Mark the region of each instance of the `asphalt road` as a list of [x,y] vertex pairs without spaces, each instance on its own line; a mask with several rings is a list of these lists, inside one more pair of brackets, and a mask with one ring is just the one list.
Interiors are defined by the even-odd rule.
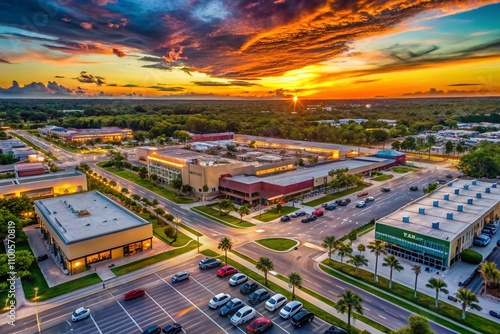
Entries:
[[[140,333],[147,328],[154,325],[162,327],[174,322],[181,323],[185,333],[211,334],[216,333],[245,333],[245,328],[249,322],[236,327],[231,324],[229,317],[221,317],[216,310],[210,309],[207,304],[214,295],[222,292],[229,293],[232,298],[239,298],[247,304],[248,296],[239,293],[240,286],[233,287],[228,284],[229,276],[223,279],[216,276],[216,268],[201,271],[197,265],[202,256],[178,266],[166,269],[119,286],[95,294],[89,295],[40,313],[39,316],[42,333],[52,334],[67,333],[98,333],[102,334],[131,333]],[[279,311],[269,312],[264,307],[265,301],[255,306],[257,317],[265,316],[271,319],[275,326],[265,333],[273,334],[290,333],[323,333],[330,325],[318,318],[300,328],[294,328],[289,321],[278,316]],[[0,333],[38,333],[35,316],[18,321],[15,328],[6,324],[0,328]],[[91,309],[91,317],[77,322],[71,322],[71,313],[82,305]],[[126,292],[138,288],[146,289],[146,296],[125,303],[123,296]],[[187,271],[191,273],[190,279],[176,283],[171,283],[171,276],[177,271]]]

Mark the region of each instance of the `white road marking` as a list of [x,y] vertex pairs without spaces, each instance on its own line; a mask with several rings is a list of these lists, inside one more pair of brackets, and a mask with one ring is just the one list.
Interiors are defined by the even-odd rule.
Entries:
[[388,319],[383,316],[379,314],[378,316],[382,318],[383,319],[387,320]]
[[100,334],[103,334],[99,327],[94,319],[91,314],[89,315],[91,319],[96,327]]
[[72,326],[72,325],[67,319],[66,321],[71,328]]
[[[168,317],[174,322],[176,322],[174,318],[160,305],[146,292],[146,294],[157,306],[161,308]],[[184,329],[181,330],[185,333],[186,333]]]
[[400,316],[396,314],[389,311],[385,309],[384,310],[385,312],[389,314],[390,314],[395,317],[399,317]]
[[365,310],[370,311],[370,309],[368,309],[368,308],[363,306],[363,307]]
[[337,287],[343,290],[344,290],[344,287],[341,286],[336,284]]
[[115,299],[115,300],[118,304],[129,317],[139,329],[141,332],[143,331],[141,327],[138,324],[128,312],[121,304],[109,290],[106,291]]

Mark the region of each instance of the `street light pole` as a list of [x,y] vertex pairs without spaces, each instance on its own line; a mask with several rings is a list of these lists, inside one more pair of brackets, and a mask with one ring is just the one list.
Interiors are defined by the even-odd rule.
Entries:
[[199,235],[197,235],[197,241],[198,253],[200,253],[199,246],[200,246],[199,241]]
[[38,333],[41,333],[40,323],[38,313],[37,303],[38,293],[38,287],[36,287],[34,288],[35,296],[35,309],[37,324]]

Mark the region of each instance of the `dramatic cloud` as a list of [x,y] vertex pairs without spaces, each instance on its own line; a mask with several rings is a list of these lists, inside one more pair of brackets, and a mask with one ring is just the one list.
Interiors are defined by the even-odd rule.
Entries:
[[8,61],[3,59],[0,59],[0,63],[12,64]]
[[112,50],[113,54],[117,55],[119,57],[125,57],[126,55],[126,53],[118,49],[114,48]]
[[378,81],[381,79],[363,79],[365,80],[359,79],[361,80],[356,80],[352,83],[357,84],[369,83]]
[[482,84],[466,83],[460,83],[456,84],[451,84],[447,86],[475,86],[482,85]]
[[105,78],[104,78],[100,76],[95,76],[91,74],[89,74],[85,71],[81,71],[79,76],[74,79],[78,80],[79,82],[86,83],[94,83],[98,85],[101,85],[105,83]]
[[490,95],[498,91],[495,90],[486,89],[482,87],[474,90],[447,90],[449,91],[438,90],[434,88],[430,88],[430,90],[425,92],[420,91],[411,93],[404,93],[403,96],[411,97],[424,96],[463,96],[480,95],[478,96],[486,95]]
[[83,21],[80,25],[83,29],[87,30],[91,30],[93,28],[92,23],[84,22]]
[[0,87],[0,95],[17,96],[31,96],[40,97],[63,96],[68,96],[76,94],[72,89],[59,85],[55,81],[53,82],[49,81],[46,85],[41,82],[33,82],[22,87],[21,87],[17,81],[13,81],[12,86],[6,89]]

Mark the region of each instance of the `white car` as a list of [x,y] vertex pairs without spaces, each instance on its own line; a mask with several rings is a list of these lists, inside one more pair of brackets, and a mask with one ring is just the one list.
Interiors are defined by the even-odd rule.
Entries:
[[356,203],[356,207],[361,208],[365,206],[366,205],[365,201],[359,201]]
[[288,303],[280,310],[279,315],[284,319],[288,319],[292,317],[302,309],[302,303],[298,301],[292,301]]
[[219,307],[224,305],[231,300],[231,298],[229,294],[225,293],[220,293],[216,295],[209,301],[208,306],[213,309],[217,309]]
[[265,307],[268,311],[274,311],[278,309],[282,306],[287,302],[287,298],[281,294],[276,294],[273,296],[266,302]]
[[85,319],[86,318],[90,316],[90,308],[80,307],[72,313],[72,321],[74,322]]
[[247,275],[240,273],[236,273],[238,274],[234,274],[229,280],[229,284],[233,286],[235,286],[247,281],[248,279]]
[[231,323],[236,326],[237,326],[244,323],[249,320],[254,319],[256,315],[256,313],[255,309],[249,306],[244,306],[235,313],[231,318]]
[[376,199],[372,196],[370,196],[366,198],[365,201],[368,202],[374,201]]

